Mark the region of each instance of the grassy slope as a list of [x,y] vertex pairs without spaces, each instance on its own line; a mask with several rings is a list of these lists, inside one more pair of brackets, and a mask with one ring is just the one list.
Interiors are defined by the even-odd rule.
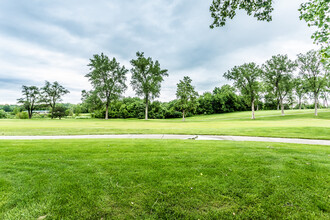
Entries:
[[131,133],[140,134],[145,133],[155,134],[159,133],[174,134],[203,134],[226,135],[262,136],[279,137],[303,138],[322,139],[330,139],[330,112],[320,111],[319,116],[315,117],[312,110],[303,110],[299,111],[286,111],[286,116],[280,116],[280,111],[258,111],[256,114],[258,120],[249,120],[251,112],[243,112],[203,116],[189,117],[185,123],[178,119],[154,120],[147,121],[135,119],[119,119],[107,120],[94,119],[76,120],[72,119],[62,120],[52,120],[48,119],[34,120],[0,120],[0,135],[65,135],[88,134],[124,134]]
[[233,218],[254,219],[329,219],[329,180],[329,157],[330,147],[281,144],[198,141],[166,140],[50,140],[46,141],[0,141],[0,219],[35,219],[46,214],[48,219],[117,219],[147,218],[178,219],[229,219]]

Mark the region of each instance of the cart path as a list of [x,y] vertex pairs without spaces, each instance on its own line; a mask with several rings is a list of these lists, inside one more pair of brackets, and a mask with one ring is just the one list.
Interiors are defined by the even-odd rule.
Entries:
[[51,136],[0,136],[0,140],[38,140],[61,139],[180,139],[182,140],[193,139],[198,141],[203,140],[208,140],[221,141],[225,140],[234,141],[244,141],[267,142],[290,143],[298,144],[321,145],[330,145],[330,140],[301,139],[293,138],[284,138],[262,137],[240,136],[227,136],[205,135],[182,135],[160,134],[120,134],[116,135],[85,135]]

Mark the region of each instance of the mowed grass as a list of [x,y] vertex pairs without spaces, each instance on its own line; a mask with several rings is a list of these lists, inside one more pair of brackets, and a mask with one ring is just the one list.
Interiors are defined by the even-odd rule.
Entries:
[[190,134],[229,135],[256,136],[319,139],[330,139],[330,110],[319,110],[319,116],[315,117],[312,110],[287,110],[285,116],[281,116],[279,111],[256,111],[257,120],[250,120],[251,112],[240,112],[224,114],[195,116],[188,118],[183,122],[179,119],[149,120],[148,121],[136,119],[112,119],[108,120],[96,119],[69,119],[55,120],[47,119],[19,120],[10,119],[6,120],[0,120],[0,135],[53,135],[108,134]]
[[36,219],[41,216],[46,216],[46,219],[330,219],[330,193],[329,188],[330,177],[329,147],[321,146],[243,142],[224,142],[184,140],[42,140],[38,141],[0,141],[0,219]]

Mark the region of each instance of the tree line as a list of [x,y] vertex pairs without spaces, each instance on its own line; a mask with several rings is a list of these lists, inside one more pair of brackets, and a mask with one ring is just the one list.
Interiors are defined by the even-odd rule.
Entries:
[[[297,99],[297,108],[302,109],[302,100],[307,97],[313,98],[316,116],[320,97],[324,100],[324,105],[328,106],[329,82],[329,70],[325,67],[319,52],[312,50],[304,54],[298,54],[296,60],[290,60],[287,55],[276,55],[260,66],[255,63],[247,63],[234,67],[222,75],[227,79],[233,81],[233,86],[225,85],[212,91],[199,95],[196,91],[189,76],[185,76],[177,84],[176,99],[169,102],[152,101],[159,96],[161,89],[161,83],[168,74],[168,70],[160,68],[160,63],[144,56],[142,52],[136,52],[136,58],[130,61],[132,68],[128,70],[114,58],[110,59],[104,53],[93,55],[88,65],[90,71],[85,76],[93,86],[91,91],[82,90],[82,103],[69,110],[64,106],[57,104],[62,100],[62,96],[70,92],[57,82],[51,83],[46,81],[44,86],[40,88],[33,86],[22,86],[22,97],[17,101],[28,111],[28,118],[32,118],[33,112],[36,108],[50,108],[50,118],[58,117],[60,118],[72,113],[89,112],[93,117],[106,119],[111,118],[174,118],[181,117],[184,121],[186,116],[197,114],[209,114],[251,110],[253,119],[255,119],[255,109],[280,109],[283,116],[284,110],[293,105]],[[126,79],[129,71],[132,75],[130,84],[138,97],[132,98],[122,96],[127,88]]]
[[[288,59],[287,55],[278,55],[273,57],[261,66],[254,63],[248,63],[234,67],[223,75],[226,79],[234,81],[234,88],[225,87],[217,88],[212,93],[206,93],[199,97],[189,77],[185,76],[177,85],[175,109],[180,111],[184,121],[185,115],[206,112],[219,113],[219,104],[216,100],[220,92],[220,96],[225,99],[221,92],[236,91],[229,93],[232,99],[228,102],[221,101],[221,109],[245,110],[246,105],[251,107],[252,113],[252,119],[254,119],[255,106],[265,108],[271,103],[276,104],[278,110],[280,107],[283,116],[285,105],[292,104],[294,96],[298,97],[298,105],[300,109],[303,97],[307,95],[314,99],[315,116],[317,113],[320,95],[327,104],[329,89],[330,50],[329,41],[330,37],[329,26],[329,13],[330,6],[328,0],[311,0],[301,4],[299,11],[301,20],[305,20],[309,26],[313,26],[318,29],[312,36],[314,42],[321,45],[321,51],[310,51],[306,54],[299,54],[295,61]],[[88,106],[89,111],[101,112],[105,109],[104,118],[108,119],[110,106],[119,101],[124,102],[120,97],[127,87],[125,83],[128,70],[117,62],[114,57],[111,61],[105,54],[94,55],[89,64],[90,72],[86,75],[93,86],[93,90],[82,92],[83,106]],[[146,58],[143,53],[138,52],[136,60],[131,59],[132,70],[132,79],[130,83],[137,95],[143,98],[145,111],[144,116],[148,119],[150,101],[158,97],[160,93],[161,83],[168,74],[167,69],[161,69],[158,61],[153,61],[150,57]],[[235,1],[223,0],[213,0],[210,9],[213,21],[209,28],[226,26],[227,19],[234,19],[237,10],[245,10],[248,15],[252,15],[259,20],[266,21],[272,21],[273,0],[247,2],[242,0]],[[51,117],[62,115],[65,110],[55,104],[61,100],[61,96],[70,92],[56,82],[52,84],[46,81],[46,85],[40,89],[34,86],[22,86],[23,98],[18,100],[28,112],[28,116],[30,119],[37,104],[42,102],[42,106],[48,106],[51,110]],[[298,69],[299,77],[294,77],[293,72]],[[128,111],[121,106],[122,112]],[[238,104],[234,100],[241,100]]]
[[62,96],[70,92],[56,81],[53,83],[46,81],[44,86],[40,88],[36,86],[30,86],[22,85],[22,97],[17,100],[19,104],[22,104],[22,107],[26,110],[28,114],[28,118],[31,119],[33,115],[34,110],[38,108],[42,108],[49,107],[51,111],[50,116],[51,118],[58,117],[60,118],[66,115],[64,113],[66,109],[62,106],[56,105],[62,100]]
[[[289,59],[287,55],[277,55],[268,60],[261,66],[254,63],[247,63],[240,66],[236,66],[224,74],[224,77],[233,81],[235,86],[240,92],[251,103],[252,119],[255,119],[254,110],[255,102],[263,98],[276,100],[277,106],[281,108],[282,115],[284,115],[284,104],[290,102],[295,92],[301,109],[301,99],[306,94],[310,95],[314,100],[315,115],[317,116],[318,102],[320,93],[327,102],[329,89],[329,70],[322,61],[322,59],[319,51],[312,50],[304,54],[298,54],[295,61]],[[296,69],[299,74],[296,78],[293,73]]]

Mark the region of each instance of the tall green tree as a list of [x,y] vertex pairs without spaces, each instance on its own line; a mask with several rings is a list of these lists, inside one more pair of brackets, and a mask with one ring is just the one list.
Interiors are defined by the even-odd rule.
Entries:
[[321,62],[321,58],[319,52],[314,50],[310,50],[312,51],[309,51],[305,54],[299,54],[297,60],[301,75],[306,82],[307,87],[308,91],[312,93],[314,98],[315,112],[315,116],[319,115],[318,114],[317,112],[318,106],[318,100],[320,92],[325,88],[328,82],[329,72],[326,68],[325,70],[323,63]]
[[235,81],[234,82],[234,86],[238,89],[239,89],[242,95],[246,97],[246,99],[250,102],[251,106],[252,114],[252,119],[255,119],[255,102],[258,98],[260,89],[260,84],[258,81],[260,77],[262,74],[262,70],[257,64],[253,63],[248,63],[240,66],[236,66],[229,71],[224,74],[224,78]]
[[265,83],[269,85],[270,88],[273,87],[275,91],[276,97],[278,98],[281,108],[281,112],[284,117],[284,102],[285,98],[289,96],[292,92],[293,86],[293,80],[292,74],[296,67],[297,66],[295,62],[289,59],[287,55],[278,55],[273,57],[265,62],[267,63],[263,65],[264,71],[264,77]]
[[66,95],[66,94],[70,93],[70,92],[56,81],[53,84],[47,81],[45,82],[45,86],[41,88],[42,99],[41,100],[51,108],[51,118],[54,118],[54,111],[57,103],[61,101],[62,101],[62,96]]
[[18,103],[23,104],[24,108],[28,111],[28,115],[29,119],[31,119],[33,115],[33,111],[35,110],[36,105],[40,100],[40,92],[38,87],[34,86],[27,86],[23,85],[22,88],[22,98],[18,99]]
[[161,69],[159,62],[156,59],[155,63],[150,57],[146,58],[143,52],[137,52],[136,54],[137,58],[130,61],[130,62],[133,67],[131,70],[132,75],[131,84],[136,93],[136,95],[144,97],[146,106],[145,107],[145,119],[148,120],[148,109],[149,101],[159,96],[161,87],[161,83],[164,79],[165,76],[168,76],[168,69]]
[[182,112],[182,120],[185,121],[185,115],[188,111],[192,111],[196,109],[198,103],[197,102],[197,98],[198,94],[195,90],[194,86],[191,85],[192,81],[190,77],[186,76],[185,75],[182,81],[181,79],[177,85],[176,97],[177,95],[178,103],[179,107]]
[[101,55],[93,55],[93,57],[88,65],[90,68],[90,72],[85,75],[91,83],[93,87],[95,94],[101,99],[104,104],[106,108],[105,119],[108,119],[108,115],[110,102],[115,100],[119,98],[121,94],[125,91],[127,87],[125,83],[126,79],[126,74],[128,71],[124,66],[120,66],[120,63],[114,58],[111,60],[105,55],[102,52]]
[[295,93],[298,98],[298,104],[300,110],[302,105],[302,100],[304,96],[307,92],[307,91],[304,79],[301,77],[295,77],[293,81],[293,85]]

